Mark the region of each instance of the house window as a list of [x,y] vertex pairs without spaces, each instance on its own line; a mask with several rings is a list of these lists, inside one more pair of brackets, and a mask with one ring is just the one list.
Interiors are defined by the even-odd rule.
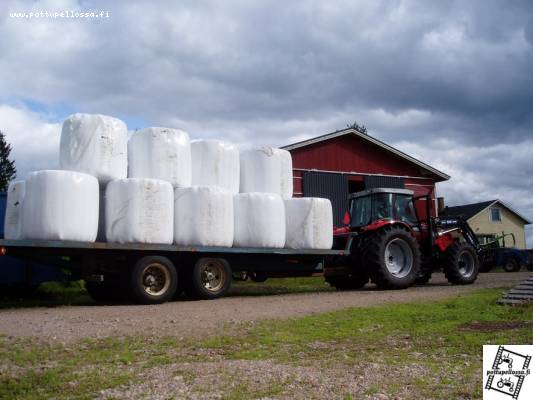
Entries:
[[491,208],[490,211],[490,220],[493,222],[501,222],[501,218],[500,209],[498,208]]

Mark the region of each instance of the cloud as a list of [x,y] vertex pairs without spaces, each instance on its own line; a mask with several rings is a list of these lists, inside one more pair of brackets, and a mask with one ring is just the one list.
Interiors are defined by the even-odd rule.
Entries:
[[59,166],[59,142],[61,125],[55,121],[53,116],[37,113],[22,107],[16,107],[0,105],[0,129],[5,135],[7,142],[12,145],[11,159],[15,160],[17,171],[17,179],[24,179],[28,173],[34,170],[49,169],[57,169]]

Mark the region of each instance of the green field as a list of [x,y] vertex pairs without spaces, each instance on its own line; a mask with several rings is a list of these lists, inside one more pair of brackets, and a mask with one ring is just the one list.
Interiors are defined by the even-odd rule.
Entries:
[[[206,390],[206,379],[209,383],[209,392],[226,399],[241,399],[282,396],[286,398],[298,396],[308,398],[359,398],[376,394],[406,398],[481,398],[482,344],[533,344],[533,305],[518,307],[496,305],[502,289],[479,290],[447,301],[392,305],[364,308],[351,308],[335,312],[285,320],[242,324],[239,334],[194,339],[169,337],[161,338],[139,336],[85,341],[76,344],[52,345],[4,337],[0,338],[0,398],[93,398],[102,389],[119,388],[106,394],[111,399],[143,382],[149,382],[148,387],[136,388],[149,397],[157,387],[152,388],[153,377],[164,376],[166,381],[179,385],[190,394],[201,396]],[[301,291],[312,290],[319,280],[299,281]],[[284,287],[281,281],[273,286]],[[242,290],[237,283],[234,290]]]

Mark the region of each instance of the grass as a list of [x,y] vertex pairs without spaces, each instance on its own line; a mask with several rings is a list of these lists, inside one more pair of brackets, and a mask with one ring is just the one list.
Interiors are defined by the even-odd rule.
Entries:
[[91,297],[87,294],[83,281],[74,281],[70,282],[46,282],[41,284],[32,293],[27,290],[16,287],[8,287],[7,290],[3,290],[0,296],[0,309],[31,307],[52,307],[66,305],[84,305],[95,304]]
[[293,277],[289,278],[271,278],[262,283],[257,283],[249,281],[234,281],[230,290],[229,296],[247,296],[272,295],[294,293],[305,293],[329,291],[335,291],[335,289],[330,286],[325,281],[323,277],[300,277],[298,278]]
[[[268,360],[276,365],[289,366],[288,372],[299,368],[318,369],[326,382],[331,375],[340,381],[330,389],[343,398],[358,398],[365,394],[382,393],[410,398],[481,398],[482,344],[533,344],[533,329],[522,322],[533,321],[533,306],[517,307],[500,306],[495,303],[502,290],[492,289],[478,291],[449,300],[429,303],[414,303],[350,309],[282,321],[275,320],[242,325],[242,334],[234,336],[216,336],[202,340],[146,337],[138,336],[85,341],[71,345],[36,344],[29,340],[0,338],[0,398],[39,398],[78,399],[92,398],[102,389],[139,381],[143,371],[164,366],[175,368],[175,364],[191,363],[183,373],[192,391],[202,392],[194,383],[200,373],[191,367],[206,362],[246,362],[252,363]],[[286,377],[271,377],[267,386],[258,387],[252,378],[242,373],[231,373],[224,366],[214,373],[213,382],[232,380],[235,384],[216,388],[225,399],[256,398],[290,394],[290,390],[311,390],[305,381],[289,385]],[[363,374],[369,381],[358,393],[353,392],[350,381]],[[307,278],[297,284],[303,292],[317,283]],[[513,327],[513,321],[523,323]]]

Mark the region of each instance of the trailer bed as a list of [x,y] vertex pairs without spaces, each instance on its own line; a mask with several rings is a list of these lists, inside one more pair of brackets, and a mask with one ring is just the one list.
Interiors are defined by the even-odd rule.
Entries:
[[196,253],[215,253],[219,254],[223,253],[238,254],[267,254],[290,255],[314,255],[323,256],[346,255],[346,250],[302,249],[266,248],[219,247],[186,246],[159,244],[127,244],[100,242],[55,241],[41,240],[12,240],[0,239],[0,246],[6,249],[9,254],[9,248],[44,249],[67,249],[72,250],[76,249],[83,250],[142,251],[152,251]]

